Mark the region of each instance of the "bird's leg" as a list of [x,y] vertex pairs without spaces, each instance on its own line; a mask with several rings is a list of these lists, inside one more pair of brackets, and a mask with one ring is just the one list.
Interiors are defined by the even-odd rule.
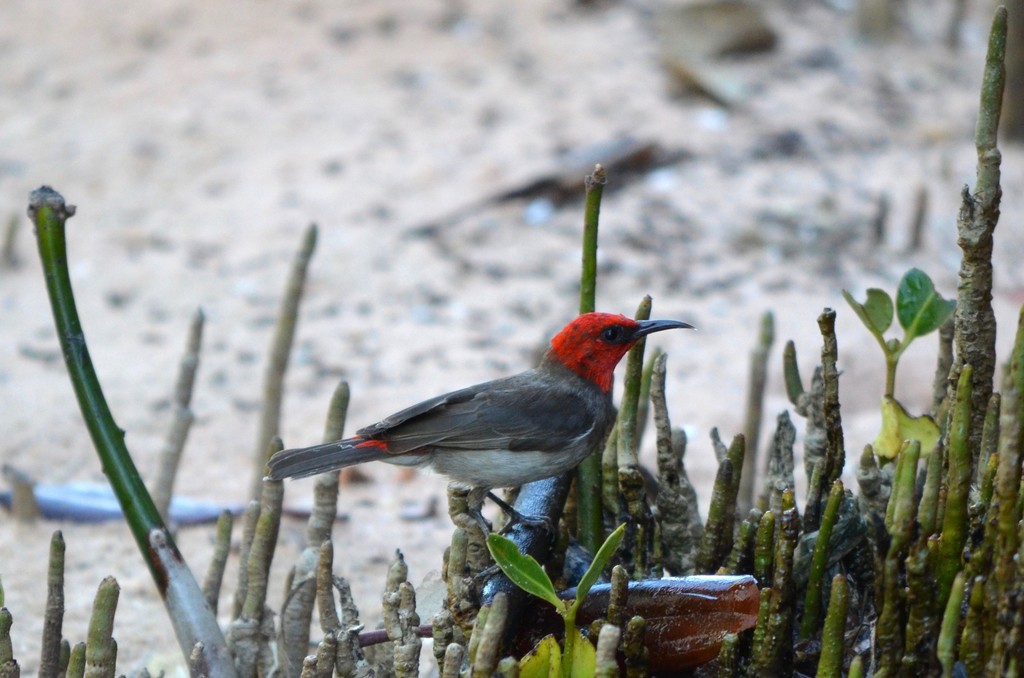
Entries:
[[521,517],[518,511],[517,511],[509,504],[492,491],[487,491],[486,496],[507,514],[512,517],[517,518]]
[[476,521],[481,528],[485,539],[493,530],[492,524],[482,515],[482,508],[484,497],[491,494],[487,488],[475,487],[469,493],[467,497],[467,513],[472,519]]
[[483,586],[483,584],[493,576],[501,572],[501,568],[497,564],[493,564],[478,572],[473,577],[473,583],[479,588]]
[[551,521],[545,516],[528,516],[518,511],[513,507],[491,491],[487,491],[486,496],[503,510],[511,519],[501,532],[505,532],[516,523],[541,527],[552,537],[556,534]]

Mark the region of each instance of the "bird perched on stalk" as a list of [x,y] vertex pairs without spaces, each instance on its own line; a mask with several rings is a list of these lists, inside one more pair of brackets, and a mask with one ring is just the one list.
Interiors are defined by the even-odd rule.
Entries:
[[646,334],[674,328],[693,328],[688,323],[672,320],[634,320],[625,316],[603,313],[586,313],[575,318],[553,338],[539,365],[522,373],[464,388],[423,401],[358,431],[354,437],[309,447],[284,450],[274,455],[268,463],[270,479],[305,477],[371,461],[407,466],[428,467],[458,483],[473,488],[512,487],[556,475],[571,469],[606,441],[617,414],[610,395],[614,369],[623,356]]

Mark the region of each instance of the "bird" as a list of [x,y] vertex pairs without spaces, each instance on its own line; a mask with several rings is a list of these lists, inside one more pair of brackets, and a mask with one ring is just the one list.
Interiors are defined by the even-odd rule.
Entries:
[[275,480],[306,477],[376,460],[395,465],[430,468],[456,484],[473,490],[513,487],[560,474],[576,467],[584,458],[604,444],[614,424],[616,413],[611,394],[614,369],[625,354],[642,338],[654,332],[694,326],[678,320],[635,320],[619,314],[592,312],[577,316],[555,335],[537,367],[515,375],[489,381],[439,395],[402,410],[356,432],[353,437],[302,448],[286,449],[275,454],[268,462],[268,478]]

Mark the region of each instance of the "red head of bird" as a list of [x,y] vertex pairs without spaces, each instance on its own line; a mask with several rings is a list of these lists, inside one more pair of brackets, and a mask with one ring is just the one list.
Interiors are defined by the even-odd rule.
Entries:
[[610,391],[615,367],[626,353],[642,338],[650,333],[673,328],[693,328],[688,323],[672,320],[635,320],[622,315],[593,312],[580,315],[563,328],[552,340],[546,359],[556,361],[580,376],[594,383],[604,392]]

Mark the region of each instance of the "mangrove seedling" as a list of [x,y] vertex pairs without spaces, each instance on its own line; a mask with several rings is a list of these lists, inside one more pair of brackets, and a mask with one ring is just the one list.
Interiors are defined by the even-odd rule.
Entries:
[[571,601],[561,600],[544,568],[531,556],[522,554],[510,539],[495,533],[489,534],[487,545],[497,565],[511,581],[528,593],[550,603],[563,619],[565,627],[564,645],[560,648],[554,636],[546,636],[521,662],[521,676],[577,678],[593,676],[596,670],[596,655],[594,646],[582,634],[576,625],[577,612],[588,593],[620,544],[625,534],[625,522],[611,533],[601,546],[576,588],[576,598]]
[[[947,321],[955,309],[955,301],[943,298],[935,289],[930,277],[921,270],[915,268],[908,271],[900,281],[894,303],[889,294],[878,288],[867,289],[865,302],[858,302],[844,289],[843,296],[871,334],[876,338],[884,354],[886,366],[886,384],[882,404],[882,428],[874,443],[874,451],[881,457],[890,459],[896,456],[904,439],[920,441],[923,455],[929,453],[938,441],[940,431],[934,420],[928,415],[912,416],[894,396],[896,371],[900,357],[915,339],[935,331]],[[884,334],[891,326],[894,314],[903,330],[903,337],[886,339]]]

